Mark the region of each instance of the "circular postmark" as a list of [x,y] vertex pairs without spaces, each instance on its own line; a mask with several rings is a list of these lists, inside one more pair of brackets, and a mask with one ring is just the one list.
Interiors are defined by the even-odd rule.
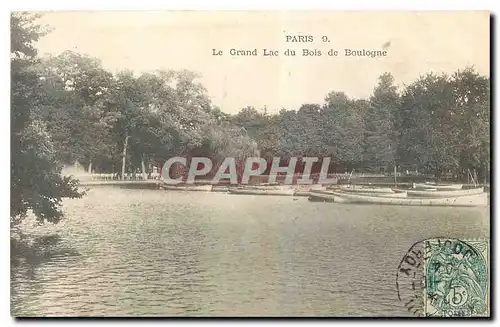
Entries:
[[396,279],[396,286],[399,300],[403,303],[406,309],[415,316],[424,316],[424,288],[425,282],[424,269],[425,239],[412,245],[411,247],[402,259],[398,267]]
[[488,315],[488,262],[487,258],[488,246],[487,241],[466,241],[450,238],[439,237],[420,241],[414,244],[405,255],[398,266],[396,281],[398,296],[408,311],[417,316],[460,317],[483,316]]

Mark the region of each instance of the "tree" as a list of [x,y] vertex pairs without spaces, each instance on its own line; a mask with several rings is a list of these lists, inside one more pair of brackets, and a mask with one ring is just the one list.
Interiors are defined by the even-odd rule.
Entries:
[[[395,164],[418,166],[439,176],[445,171],[463,172],[467,169],[481,169],[486,177],[490,161],[490,101],[490,80],[469,67],[450,76],[429,74],[406,86],[399,94],[390,73],[383,74],[369,99],[351,99],[343,92],[328,92],[324,104],[304,104],[296,110],[283,109],[277,114],[269,114],[265,106],[262,111],[248,105],[235,115],[228,115],[212,104],[197,74],[189,71],[159,71],[138,75],[126,70],[114,75],[102,68],[99,60],[70,51],[38,60],[33,44],[45,31],[35,23],[36,16],[16,12],[12,17],[11,57],[12,97],[11,117],[12,133],[13,214],[22,215],[32,208],[41,217],[57,217],[58,193],[52,189],[61,189],[60,195],[78,196],[70,181],[58,180],[58,170],[61,164],[72,164],[77,161],[88,165],[88,171],[110,171],[121,165],[122,177],[128,170],[140,168],[145,175],[147,163],[160,163],[173,156],[209,156],[218,163],[226,156],[233,156],[243,160],[248,156],[259,155],[267,159],[280,155],[284,160],[292,156],[332,157],[337,167],[345,169],[386,167]],[[36,194],[26,189],[41,179],[44,185],[51,185],[49,190],[35,188]],[[19,163],[28,160],[41,168],[20,167]],[[55,204],[52,208],[41,199],[50,199]],[[23,175],[29,173],[38,176],[35,181]]]
[[264,115],[252,106],[248,106],[241,109],[236,115],[232,117],[232,122],[237,126],[244,129],[249,137],[255,140],[259,141],[263,139],[262,130],[265,124],[265,120]]
[[217,111],[213,109],[202,85],[197,82],[198,75],[188,71],[159,71],[135,77],[133,73],[128,71],[118,73],[105,100],[109,112],[115,111],[119,113],[113,132],[117,143],[122,150],[122,177],[126,170],[126,163],[129,162],[136,166],[140,163],[143,173],[145,173],[145,163],[152,158],[161,162],[171,156],[187,155],[191,150],[201,148],[206,137],[204,125],[210,124],[217,114],[217,120],[222,122],[226,118]]
[[306,157],[320,156],[324,155],[324,150],[321,137],[321,106],[317,104],[303,104],[297,112],[297,121],[300,127],[301,132],[299,136],[299,143],[300,155]]
[[359,167],[362,162],[363,154],[364,123],[359,110],[359,104],[354,100],[350,100],[344,93],[332,92],[326,96],[326,103],[323,108],[321,113],[322,121],[322,139],[327,155],[332,157],[337,163],[342,165],[346,169],[355,168]]
[[262,130],[262,136],[257,145],[257,141],[255,144],[261,156],[265,158],[270,158],[281,153],[282,151],[280,147],[280,136],[281,130],[280,123],[280,119],[279,115],[266,115]]
[[14,225],[20,222],[31,210],[40,224],[46,221],[57,223],[64,215],[60,207],[62,197],[80,197],[84,194],[78,191],[76,181],[69,178],[63,178],[60,174],[61,166],[57,164],[56,155],[51,138],[46,129],[44,123],[33,118],[44,92],[39,83],[39,77],[34,68],[37,63],[36,50],[33,45],[43,34],[42,28],[34,23],[38,17],[22,13],[12,13],[11,18],[11,180],[11,224]]
[[121,148],[122,153],[121,158],[121,178],[123,179],[126,172],[127,152],[129,144],[129,140],[138,133],[142,126],[143,120],[140,113],[146,109],[147,105],[147,99],[137,80],[131,71],[119,72],[110,87],[109,92],[104,100],[104,105],[109,111],[118,113],[116,122],[114,126],[113,134],[116,142],[118,144],[117,148]]
[[44,58],[37,67],[40,86],[45,90],[42,104],[37,113],[37,118],[46,122],[56,148],[61,154],[61,158],[65,164],[72,164],[76,161],[88,164],[88,171],[92,172],[92,163],[104,158],[108,159],[115,150],[111,141],[110,134],[111,126],[117,118],[117,113],[108,111],[103,101],[111,86],[113,75],[101,68],[99,60],[68,51],[66,51],[55,57]]
[[370,99],[366,114],[362,116],[364,119],[365,130],[364,143],[364,161],[367,166],[387,168],[389,166],[395,164],[395,156],[397,145],[397,141],[395,129],[395,114],[399,107],[399,96],[395,85],[394,84],[394,79],[390,73],[385,73],[379,77],[379,83],[375,89]]
[[483,178],[487,179],[489,168],[491,164],[490,155],[490,79],[484,76],[480,76],[471,66],[462,71],[458,71],[451,76],[450,82],[453,89],[453,119],[458,121],[459,130],[457,147],[460,149],[459,160],[459,164],[462,169],[479,170]]
[[434,172],[438,179],[447,170],[457,170],[459,166],[459,136],[460,126],[459,121],[454,116],[454,101],[453,88],[449,81],[449,77],[445,74],[439,75],[427,74],[405,88],[401,99],[400,120],[399,124],[401,142],[399,146],[400,157],[405,159],[407,164],[416,164],[428,172]]
[[299,121],[297,115],[296,111],[283,109],[279,112],[280,128],[280,141],[279,150],[278,154],[282,156],[295,156],[300,154],[300,139],[301,129]]

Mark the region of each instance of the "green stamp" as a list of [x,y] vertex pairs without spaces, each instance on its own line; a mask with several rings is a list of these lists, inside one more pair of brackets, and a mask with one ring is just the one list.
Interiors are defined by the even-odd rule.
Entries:
[[424,270],[425,271],[424,306],[425,316],[432,317],[489,317],[489,280],[488,257],[489,245],[487,241],[463,241],[456,239],[443,238],[426,240],[425,245]]

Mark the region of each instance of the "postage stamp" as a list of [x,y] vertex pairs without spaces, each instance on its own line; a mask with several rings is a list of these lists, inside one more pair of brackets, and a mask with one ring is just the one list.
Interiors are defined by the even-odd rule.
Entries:
[[464,240],[440,238],[425,240],[424,270],[425,274],[424,303],[424,316],[429,317],[489,317],[489,271],[488,267],[489,259],[489,243],[485,240]]

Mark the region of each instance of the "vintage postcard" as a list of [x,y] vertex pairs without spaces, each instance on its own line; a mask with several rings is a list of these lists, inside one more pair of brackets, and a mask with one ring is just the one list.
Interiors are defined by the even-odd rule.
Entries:
[[491,317],[490,195],[491,151],[490,12],[481,11],[357,11],[220,11],[77,11],[69,12],[11,12],[11,315],[15,317],[415,317]]

